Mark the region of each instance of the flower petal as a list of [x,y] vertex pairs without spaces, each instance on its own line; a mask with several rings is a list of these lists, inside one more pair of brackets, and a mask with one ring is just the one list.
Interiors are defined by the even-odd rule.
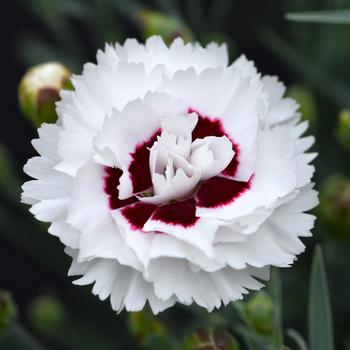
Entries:
[[202,139],[196,139],[192,144],[192,151],[189,160],[192,165],[201,169],[201,180],[205,180],[215,176],[219,174],[226,169],[232,160],[235,154],[232,143],[226,136],[218,137],[213,136],[209,136]]
[[196,212],[194,199],[190,199],[185,201],[168,204],[158,207],[147,222],[144,224],[143,230],[147,232],[152,231],[157,231],[162,232],[194,246],[203,251],[208,257],[212,256],[213,250],[213,243],[219,223],[214,220],[208,220],[196,217],[195,213]]
[[[265,129],[261,132],[256,168],[253,177],[250,181],[250,189],[245,188],[249,182],[241,185],[235,196],[229,201],[220,206],[210,198],[211,191],[201,198],[207,199],[202,204],[198,198],[199,191],[197,195],[197,208],[196,215],[201,217],[231,220],[247,215],[257,208],[262,206],[267,207],[272,206],[276,200],[292,192],[295,188],[297,179],[296,172],[296,164],[294,156],[295,148],[294,140],[290,139],[288,128],[282,127],[277,127],[271,130]],[[225,195],[225,191],[222,188],[217,192]],[[231,199],[226,197],[223,199]]]
[[[203,70],[199,75],[192,69],[177,72],[172,79],[166,77],[163,83],[159,86],[158,90],[183,100],[189,105],[191,111],[197,112],[201,116],[196,128],[208,131],[205,135],[195,129],[193,139],[197,137],[202,138],[206,136],[221,136],[226,135],[240,150],[234,148],[239,164],[230,167],[227,171],[227,175],[231,176],[238,180],[248,180],[253,173],[256,155],[259,119],[265,108],[264,97],[262,93],[262,85],[258,82],[253,83],[250,77],[243,78],[238,68],[231,67],[226,69],[220,68]],[[199,123],[211,124],[211,128],[206,128]],[[220,135],[216,134],[215,130],[220,130]],[[213,128],[212,124],[219,125]]]

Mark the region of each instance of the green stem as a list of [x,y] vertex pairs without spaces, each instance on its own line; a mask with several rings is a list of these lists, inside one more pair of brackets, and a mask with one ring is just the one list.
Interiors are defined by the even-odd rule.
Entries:
[[6,337],[4,339],[0,344],[1,349],[22,350],[48,350],[44,345],[31,334],[21,325],[17,323],[12,326],[9,330]]

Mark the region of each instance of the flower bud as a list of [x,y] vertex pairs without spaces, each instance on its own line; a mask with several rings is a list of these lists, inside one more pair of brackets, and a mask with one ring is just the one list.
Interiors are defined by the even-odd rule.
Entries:
[[35,300],[30,306],[29,311],[29,317],[31,321],[33,328],[39,333],[43,334],[47,336],[52,335],[64,326],[66,319],[66,313],[64,307],[58,299],[52,296],[46,295],[48,296],[41,296]]
[[342,176],[335,175],[331,177],[322,185],[320,193],[320,204],[319,209],[321,216],[328,228],[328,232],[334,237],[346,237],[350,238],[350,180]]
[[174,340],[167,330],[163,323],[158,319],[148,310],[145,310],[140,312],[135,312],[128,315],[128,319],[129,327],[131,333],[136,339],[141,346],[146,349],[175,349]]
[[211,331],[204,329],[200,329],[185,340],[184,350],[200,350],[209,349],[232,350],[239,350],[239,346],[236,340],[229,332],[222,330]]
[[165,330],[161,322],[158,321],[150,312],[146,311],[142,311],[140,312],[134,312],[129,315],[129,327],[133,335],[141,342],[150,334],[154,335],[157,334],[164,334]]
[[270,335],[273,333],[275,320],[275,309],[272,301],[269,295],[265,292],[261,292],[254,295],[245,305],[244,312],[247,320],[251,327],[252,327],[259,333],[265,335]]
[[300,112],[302,115],[302,119],[310,121],[310,123],[316,123],[316,108],[315,99],[311,90],[303,86],[297,85],[293,85],[288,88],[286,95],[291,98],[295,100],[300,106]]
[[336,132],[336,136],[339,143],[346,149],[350,151],[350,109],[344,109],[339,113]]
[[177,37],[181,37],[186,42],[193,40],[193,36],[189,28],[180,20],[174,17],[169,16],[159,12],[144,10],[139,13],[139,17],[142,28],[142,31],[145,38],[154,35],[161,35],[166,43],[171,43],[173,39]]
[[11,295],[7,292],[2,290],[0,290],[0,336],[4,333],[5,333],[9,326],[16,317],[17,313],[17,311],[12,299]]
[[72,89],[72,85],[70,79],[71,72],[66,67],[59,63],[51,63],[41,64],[29,69],[25,74],[20,82],[18,91],[20,108],[23,114],[38,128],[43,122],[51,123],[56,121],[57,117],[55,110],[55,104],[60,98],[59,93],[61,89]]

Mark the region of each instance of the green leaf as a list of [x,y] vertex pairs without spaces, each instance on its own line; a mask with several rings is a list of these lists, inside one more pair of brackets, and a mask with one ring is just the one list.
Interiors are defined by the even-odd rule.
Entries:
[[319,23],[344,24],[350,24],[350,10],[335,10],[331,11],[318,11],[310,12],[288,13],[284,16],[287,20],[299,22]]
[[0,346],[1,349],[22,350],[48,350],[37,338],[30,333],[23,326],[18,323],[13,325],[7,334],[7,336],[1,341]]
[[11,158],[12,155],[10,154],[8,149],[2,144],[0,142],[0,194],[5,196],[9,200],[14,203],[17,204],[20,198],[21,188],[21,182],[19,178]]
[[280,350],[281,348],[282,347],[277,347],[273,344],[272,344],[270,340],[260,335],[255,331],[254,330],[241,325],[237,325],[234,329],[244,340],[249,350]]
[[334,350],[332,319],[327,279],[324,262],[322,251],[320,246],[317,246],[314,254],[312,266],[309,300],[309,340],[310,350]]
[[244,322],[247,322],[246,316],[244,310],[244,305],[245,305],[241,300],[240,302],[239,300],[232,303],[231,304],[235,310],[240,320]]
[[272,268],[271,273],[270,280],[267,287],[267,290],[271,297],[274,303],[275,307],[275,318],[274,337],[273,335],[275,345],[280,347],[283,343],[283,335],[282,312],[282,289],[280,273],[277,268]]
[[293,329],[288,329],[286,332],[288,336],[292,339],[297,346],[298,346],[299,350],[307,350],[307,345],[304,339],[300,334],[300,333]]
[[297,75],[303,80],[307,82],[321,93],[334,101],[337,105],[342,107],[350,104],[350,91],[347,86],[338,81],[334,81],[324,70],[324,69],[318,66],[312,61],[305,57],[298,51],[273,31],[269,29],[265,29],[260,32],[259,36],[263,45],[267,47]]

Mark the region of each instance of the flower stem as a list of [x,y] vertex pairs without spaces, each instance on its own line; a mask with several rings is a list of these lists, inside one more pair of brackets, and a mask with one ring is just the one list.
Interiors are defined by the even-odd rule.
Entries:
[[47,350],[47,348],[43,345],[21,325],[18,323],[12,326],[8,331],[7,335],[0,344],[6,348],[16,350]]

